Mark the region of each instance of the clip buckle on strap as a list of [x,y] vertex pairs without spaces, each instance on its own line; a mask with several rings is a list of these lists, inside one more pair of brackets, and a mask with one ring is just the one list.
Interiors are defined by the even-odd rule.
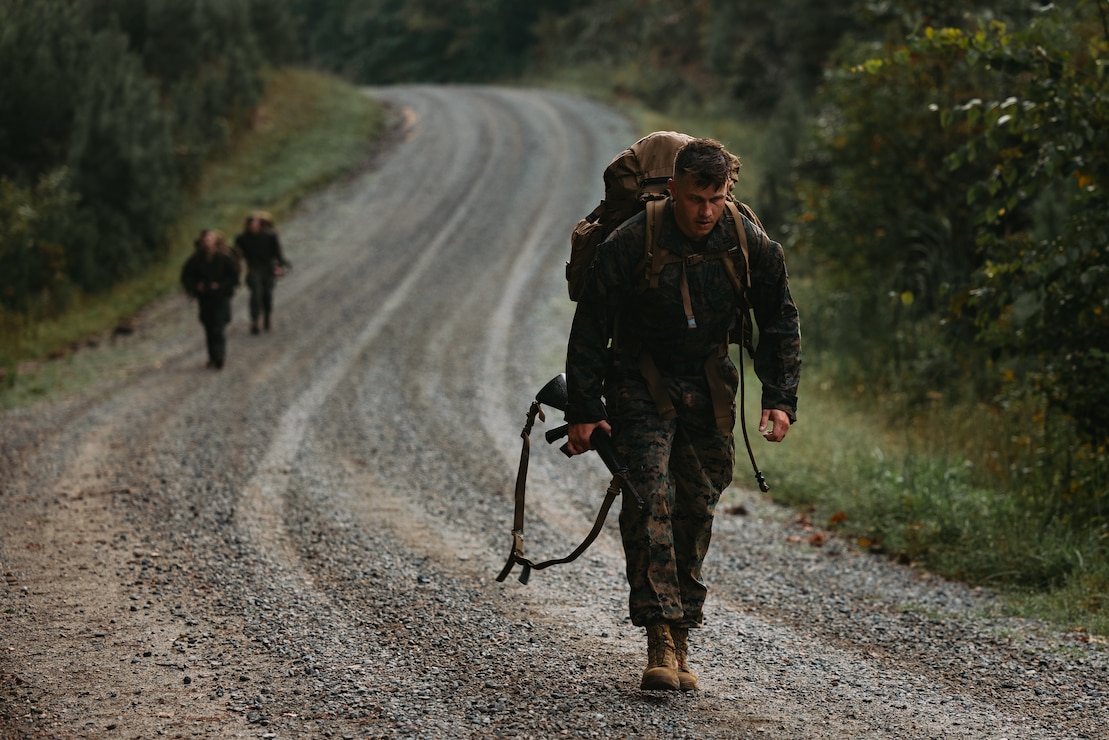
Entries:
[[646,239],[647,249],[646,260],[648,268],[648,285],[653,289],[658,287],[660,274],[665,265],[675,262],[681,262],[680,291],[688,328],[693,329],[698,326],[693,310],[687,275],[687,266],[698,265],[707,258],[702,252],[679,257],[663,250],[663,257],[657,258],[653,254],[658,248],[656,244],[657,235],[660,229],[666,203],[665,199],[646,202]]

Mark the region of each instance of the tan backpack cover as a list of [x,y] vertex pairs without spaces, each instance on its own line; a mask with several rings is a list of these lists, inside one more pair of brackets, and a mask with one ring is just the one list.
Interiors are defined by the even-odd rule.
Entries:
[[673,131],[658,131],[645,136],[618,154],[604,170],[605,195],[599,205],[577,224],[571,235],[571,257],[565,268],[570,298],[576,301],[580,296],[585,276],[599,246],[615,228],[645,208],[646,201],[666,197],[667,182],[672,175],[675,156],[680,147],[693,137]]

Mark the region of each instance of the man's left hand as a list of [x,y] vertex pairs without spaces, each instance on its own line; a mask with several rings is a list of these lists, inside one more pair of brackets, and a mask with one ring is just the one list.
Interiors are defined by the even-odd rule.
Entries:
[[772,442],[781,442],[785,437],[790,427],[790,421],[788,415],[783,411],[776,409],[763,409],[759,429],[759,431],[766,440]]

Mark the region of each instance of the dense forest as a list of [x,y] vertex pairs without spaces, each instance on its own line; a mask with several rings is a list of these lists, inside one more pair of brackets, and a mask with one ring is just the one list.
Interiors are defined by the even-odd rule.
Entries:
[[1109,0],[1076,0],[1055,4],[1025,0],[778,0],[771,2],[625,0],[190,0],[0,0],[0,311],[0,328],[60,312],[73,291],[99,291],[165,254],[165,228],[206,162],[220,154],[238,130],[249,129],[267,70],[284,63],[312,66],[360,83],[433,82],[508,82],[574,68],[589,71],[598,91],[661,111],[742,116],[773,132],[758,196],[762,216],[807,272],[819,275],[823,287],[805,311],[806,350],[836,366],[836,380],[866,398],[896,399],[896,414],[939,402],[982,416],[984,434],[1017,425],[1007,457],[983,467],[1017,496],[1033,501],[1043,521],[1079,523],[1092,538],[1109,539],[1109,234],[1109,81]]

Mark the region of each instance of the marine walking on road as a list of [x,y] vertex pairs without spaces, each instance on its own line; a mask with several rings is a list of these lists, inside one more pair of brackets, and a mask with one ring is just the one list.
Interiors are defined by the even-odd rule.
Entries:
[[[715,508],[724,489],[731,483],[735,461],[736,395],[741,377],[727,350],[730,343],[750,351],[762,386],[759,431],[768,442],[782,442],[795,420],[801,360],[799,314],[790,292],[782,247],[769,238],[749,208],[737,209],[731,195],[740,161],[715,140],[688,138],[676,153],[662,197],[608,234],[582,276],[566,357],[568,448],[573,455],[587,452],[597,428],[609,433],[645,506],[638,506],[625,495],[619,522],[625,556],[631,622],[647,631],[647,664],[639,685],[646,690],[694,690],[699,682],[690,665],[690,631],[701,626],[708,589],[702,578],[702,565],[709,547]],[[753,347],[749,317],[752,312],[758,328],[757,348]]]

